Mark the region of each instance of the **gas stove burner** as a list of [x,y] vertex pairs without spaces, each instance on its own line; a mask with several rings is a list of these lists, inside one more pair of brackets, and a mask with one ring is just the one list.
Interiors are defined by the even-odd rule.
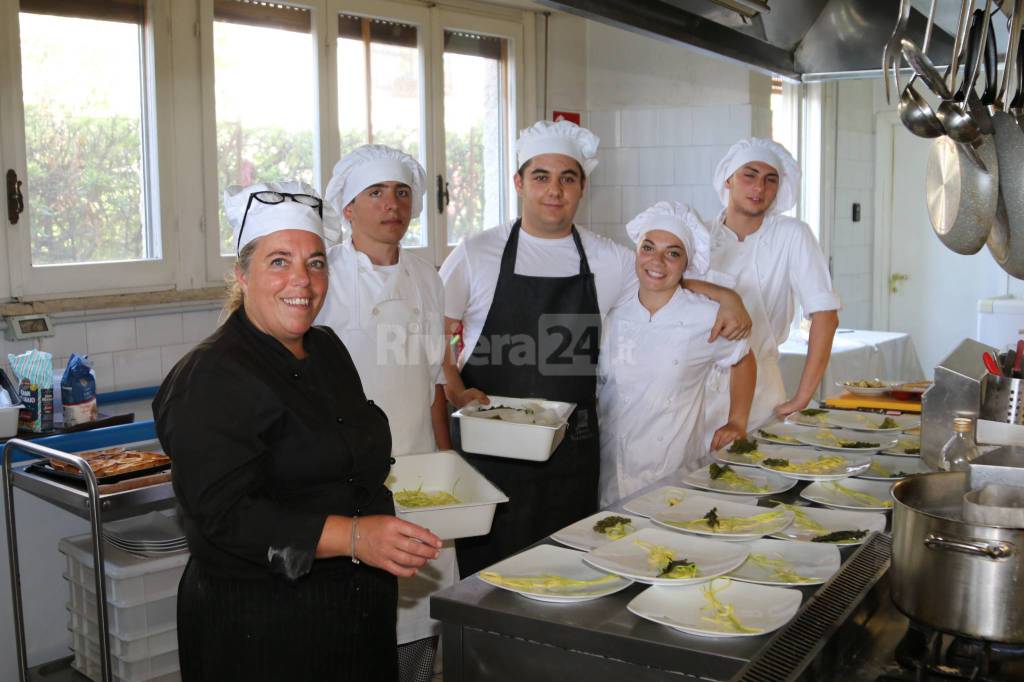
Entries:
[[968,680],[972,682],[1008,682],[1012,680],[1024,680],[1024,645],[995,643],[948,635],[918,623],[910,622],[904,636],[897,645],[894,654],[895,664],[886,667],[885,671],[877,678],[878,682],[937,682],[949,680]]

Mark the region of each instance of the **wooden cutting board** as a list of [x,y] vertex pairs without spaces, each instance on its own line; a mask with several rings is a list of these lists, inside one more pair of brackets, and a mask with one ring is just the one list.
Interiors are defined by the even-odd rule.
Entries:
[[898,400],[888,395],[876,396],[867,396],[855,395],[847,391],[839,395],[826,398],[823,402],[825,407],[836,409],[847,409],[888,410],[921,414],[922,405],[920,401],[908,400]]

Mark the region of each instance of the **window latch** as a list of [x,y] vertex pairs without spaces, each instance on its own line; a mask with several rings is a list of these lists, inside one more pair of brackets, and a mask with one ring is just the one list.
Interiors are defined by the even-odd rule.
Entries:
[[438,174],[436,177],[437,187],[436,193],[438,210],[440,214],[444,214],[450,202],[449,184],[444,179],[442,175]]
[[8,169],[6,176],[6,191],[8,211],[8,220],[13,225],[18,223],[19,217],[24,210],[24,203],[21,188],[22,183],[18,178],[16,172],[12,169]]

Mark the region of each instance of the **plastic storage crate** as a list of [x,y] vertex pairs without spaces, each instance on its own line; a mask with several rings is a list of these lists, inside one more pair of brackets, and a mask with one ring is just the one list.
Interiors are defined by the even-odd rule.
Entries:
[[[146,636],[131,640],[126,640],[114,635],[108,637],[111,655],[126,661],[134,661],[144,657],[162,654],[178,649],[177,632],[176,627],[170,627],[164,631],[150,633]],[[82,614],[69,610],[68,628],[71,632],[74,638],[84,637],[98,648],[99,645],[99,627],[97,621],[88,619]]]
[[[135,662],[127,662],[115,657],[111,656],[111,672],[115,682],[180,682],[181,678],[178,651],[174,650],[151,658],[145,658]],[[80,638],[76,638],[76,645],[72,665],[74,669],[93,680],[100,680],[102,676],[99,647]]]
[[[140,557],[119,549],[108,543],[104,544],[104,564],[108,604],[116,606],[133,606],[142,603],[176,596],[179,581],[189,558],[188,552],[153,558]],[[70,582],[84,587],[94,593],[95,585],[91,539],[89,534],[61,539],[58,545],[59,551],[65,555],[67,560],[67,577]]]

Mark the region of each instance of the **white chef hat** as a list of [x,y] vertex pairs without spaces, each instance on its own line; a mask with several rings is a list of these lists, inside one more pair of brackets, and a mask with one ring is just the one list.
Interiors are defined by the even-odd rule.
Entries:
[[677,236],[683,244],[687,254],[688,261],[685,275],[691,277],[702,276],[708,271],[710,264],[710,233],[696,212],[687,205],[679,202],[660,201],[634,217],[625,227],[628,235],[638,246],[647,232],[654,230],[663,230]]
[[748,138],[736,142],[717,166],[713,179],[714,187],[723,205],[727,207],[729,199],[729,190],[724,183],[740,168],[747,163],[758,161],[772,166],[779,174],[779,188],[774,204],[768,208],[769,213],[783,213],[793,208],[797,201],[801,179],[801,172],[798,163],[786,148],[774,141],[762,138]]
[[344,226],[349,223],[344,217],[343,210],[360,192],[375,184],[385,182],[400,182],[410,186],[412,193],[412,217],[418,216],[422,210],[426,173],[417,159],[401,151],[384,145],[370,144],[358,147],[339,160],[333,170],[332,176],[325,189],[324,196],[325,202],[330,205],[332,218],[336,215]]
[[600,139],[588,129],[565,120],[554,122],[543,120],[521,131],[517,143],[517,159],[519,168],[535,156],[552,153],[568,156],[576,160],[582,168],[585,175],[589,176],[598,164],[597,152]]
[[[236,255],[247,244],[255,239],[278,231],[291,229],[311,232],[323,238],[323,221],[317,208],[288,199],[278,204],[268,204],[253,198],[250,203],[250,195],[263,191],[308,195],[319,198],[319,194],[313,187],[302,181],[289,180],[254,184],[247,187],[236,185],[229,186],[224,193],[225,214],[233,230],[233,242],[236,248]],[[239,234],[244,220],[244,230]]]

